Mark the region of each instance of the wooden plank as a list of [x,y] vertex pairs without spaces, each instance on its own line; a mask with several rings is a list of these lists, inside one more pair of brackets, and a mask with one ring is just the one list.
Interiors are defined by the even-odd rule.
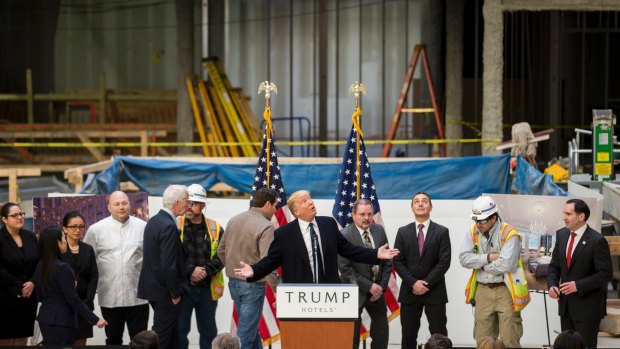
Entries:
[[[105,158],[103,154],[98,148],[92,147],[86,147],[86,148],[93,156],[98,161],[103,161]],[[91,143],[92,141],[82,133],[78,133],[77,136],[83,144],[84,143]]]
[[33,124],[17,123],[13,123],[9,124],[0,124],[0,130],[5,131],[27,131],[42,130],[46,131],[61,130],[89,130],[93,131],[108,130],[146,130],[153,131],[157,130],[176,131],[176,124],[164,124],[122,123],[91,124],[81,124],[75,123],[71,124],[61,123],[37,123]]
[[34,121],[34,105],[33,92],[32,77],[32,73],[31,69],[27,69],[26,71],[27,105],[27,111],[28,123],[33,125]]
[[17,177],[26,176],[41,176],[41,168],[5,168],[0,170],[0,177],[9,177],[9,202],[17,202],[17,189],[18,191],[17,182]]
[[7,177],[13,174],[19,177],[24,176],[40,176],[41,174],[41,169],[36,167],[32,167],[34,168],[6,168],[0,169],[0,177]]
[[87,174],[96,172],[100,172],[104,170],[112,164],[112,160],[107,160],[99,162],[82,166],[79,166],[67,169],[64,173],[64,178],[67,179],[73,176]]
[[41,172],[63,172],[68,169],[75,167],[75,164],[39,164],[35,165],[23,164],[3,164],[0,166],[21,169],[40,168]]
[[24,138],[70,138],[77,137],[78,132],[79,133],[87,137],[121,138],[141,138],[145,134],[147,136],[164,137],[167,135],[167,131],[161,130],[156,131],[144,130],[141,131],[137,130],[129,130],[121,131],[123,130],[111,131],[90,131],[66,130],[44,131],[35,130],[33,131],[0,131],[0,138],[4,138],[10,143],[7,139]]
[[607,240],[609,245],[610,253],[613,256],[619,256],[620,254],[620,236],[604,236]]

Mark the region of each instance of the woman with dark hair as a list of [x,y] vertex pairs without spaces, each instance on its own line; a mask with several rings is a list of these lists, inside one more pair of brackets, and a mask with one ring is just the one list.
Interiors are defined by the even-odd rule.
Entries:
[[[77,292],[80,299],[91,311],[94,310],[94,299],[97,287],[99,277],[94,250],[91,246],[80,241],[85,230],[84,219],[78,211],[72,211],[65,215],[62,222],[62,228],[66,236],[68,248],[66,252],[62,256],[62,260],[71,266],[77,279]],[[80,317],[78,320],[78,328],[73,346],[82,346],[86,345],[87,338],[93,337],[93,332],[92,325],[84,319]]]
[[44,345],[73,345],[78,326],[77,314],[91,324],[101,328],[108,324],[104,319],[100,319],[80,300],[76,291],[76,280],[70,265],[61,261],[62,255],[67,249],[67,243],[65,235],[60,227],[47,227],[40,233],[39,240],[41,255],[41,260],[37,266],[35,273],[35,283],[37,287],[37,300],[42,303],[37,317],[43,338]]
[[32,280],[34,272],[40,257],[36,236],[30,231],[23,229],[25,215],[20,206],[14,203],[8,202],[0,207],[0,218],[3,224],[0,232],[0,346],[26,346],[28,337],[32,336],[37,306],[37,302],[34,293],[35,285]]
[[586,348],[585,344],[582,337],[578,332],[572,330],[568,330],[559,334],[556,338],[554,342],[553,349],[582,349]]

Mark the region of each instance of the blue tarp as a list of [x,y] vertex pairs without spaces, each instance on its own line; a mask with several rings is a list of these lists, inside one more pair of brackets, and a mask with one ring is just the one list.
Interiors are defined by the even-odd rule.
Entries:
[[512,189],[517,193],[524,195],[538,195],[561,196],[567,196],[568,193],[554,183],[551,175],[543,174],[520,156],[518,156],[517,165],[513,178]]
[[[373,180],[377,188],[379,199],[410,199],[411,194],[420,191],[428,192],[434,199],[472,199],[483,193],[510,193],[509,168],[510,154],[503,155],[455,158],[432,160],[397,162],[371,162]],[[99,194],[110,193],[118,189],[121,181],[133,181],[141,190],[153,195],[161,196],[165,188],[170,184],[187,184],[197,183],[209,188],[219,182],[223,182],[242,192],[250,193],[256,166],[251,164],[222,164],[168,160],[146,159],[118,156],[108,168],[87,182],[82,192]],[[334,199],[341,164],[280,164],[283,182],[288,193],[303,189],[310,190],[314,199]]]

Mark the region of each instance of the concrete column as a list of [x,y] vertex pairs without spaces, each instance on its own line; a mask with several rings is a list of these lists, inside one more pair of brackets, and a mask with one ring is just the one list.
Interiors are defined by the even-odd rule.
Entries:
[[[435,0],[422,0],[420,9],[421,13],[421,40],[420,44],[424,44],[426,47],[434,85],[439,102],[441,105],[441,99],[444,94],[444,80],[442,59],[443,53],[442,33],[443,25],[443,2]],[[430,96],[424,73],[419,77],[423,80],[421,82],[422,96],[428,99],[430,107]],[[423,69],[421,59],[419,62],[420,69],[415,68],[422,73]]]
[[[503,38],[504,34],[503,19],[501,0],[485,0],[483,7],[484,28],[483,49],[483,89],[482,112],[482,139],[502,139],[503,103]],[[498,154],[499,152],[494,149],[494,143],[482,143],[482,155]]]
[[[465,0],[451,0],[446,2],[446,56],[445,60],[446,82],[445,86],[446,96],[445,118],[446,122],[446,139],[462,139],[462,126],[459,121],[462,121],[462,87],[463,65],[463,20]],[[447,156],[452,157],[460,157],[462,154],[462,145],[459,143],[447,143]]]

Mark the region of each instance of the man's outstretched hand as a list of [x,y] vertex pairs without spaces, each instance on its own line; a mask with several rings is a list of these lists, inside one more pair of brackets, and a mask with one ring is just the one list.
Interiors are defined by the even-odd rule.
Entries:
[[386,243],[378,249],[378,251],[377,255],[378,259],[391,259],[395,256],[399,254],[399,250],[397,249],[391,249],[387,248],[389,247],[387,243]]
[[237,275],[241,276],[245,278],[249,278],[253,276],[254,272],[251,266],[241,261],[240,264],[240,268],[238,268],[234,269],[235,275]]

